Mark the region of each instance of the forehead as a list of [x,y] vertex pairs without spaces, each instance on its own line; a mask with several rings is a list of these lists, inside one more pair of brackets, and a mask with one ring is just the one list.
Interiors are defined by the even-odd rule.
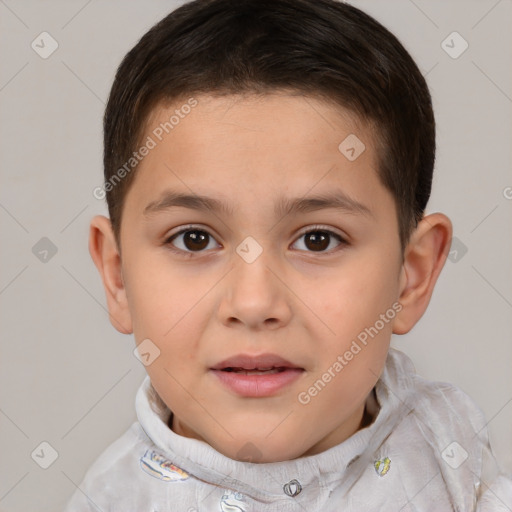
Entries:
[[145,200],[144,209],[165,199],[165,190],[172,184],[173,190],[182,194],[212,196],[212,191],[229,203],[258,199],[260,204],[271,198],[277,212],[282,212],[287,205],[287,196],[304,196],[309,192],[325,195],[340,185],[346,199],[370,206],[376,201],[375,192],[385,193],[377,175],[377,155],[372,127],[365,124],[355,115],[337,105],[313,97],[281,93],[262,95],[238,95],[222,96],[200,95],[184,98],[155,108],[149,117],[142,141],[153,140],[154,147],[138,166],[135,179],[128,194]]
[[322,142],[319,137],[327,143],[338,142],[348,134],[358,134],[370,149],[375,146],[374,141],[376,131],[373,123],[365,121],[355,113],[334,102],[318,97],[307,96],[298,92],[279,91],[263,94],[250,93],[229,95],[209,94],[185,96],[171,102],[162,102],[152,109],[145,124],[145,135],[154,135],[160,142],[160,137],[171,138],[166,135],[181,135],[188,138],[200,138],[205,142],[214,138],[232,134],[232,126],[241,129],[236,134],[238,144],[243,138],[247,144],[252,140],[256,143],[268,142],[275,150],[278,144],[288,143],[281,148],[285,151],[298,144],[318,147]]

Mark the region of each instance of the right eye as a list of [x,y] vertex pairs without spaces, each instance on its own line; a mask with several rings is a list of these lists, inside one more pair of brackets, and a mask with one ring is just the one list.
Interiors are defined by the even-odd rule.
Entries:
[[214,243],[214,238],[205,230],[190,226],[178,232],[169,237],[165,242],[166,245],[169,245],[171,250],[175,252],[184,252],[190,255],[195,252],[202,252],[207,249],[215,248],[215,245],[211,247],[211,243]]

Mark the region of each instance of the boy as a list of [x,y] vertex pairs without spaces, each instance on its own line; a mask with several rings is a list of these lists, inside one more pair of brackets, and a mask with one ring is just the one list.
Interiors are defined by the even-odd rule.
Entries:
[[435,150],[435,125],[428,86],[409,55],[393,35],[360,10],[334,0],[208,0],[186,3],[152,28],[126,56],[116,74],[105,115],[105,185],[96,194],[106,194],[111,219],[96,216],[91,223],[90,252],[103,280],[112,324],[122,333],[133,334],[148,375],[135,398],[138,421],[98,459],[68,505],[67,511],[433,511],[512,510],[512,485],[497,469],[488,445],[484,416],[465,394],[450,385],[427,382],[415,374],[409,358],[390,347],[391,334],[406,334],[424,313],[449,249],[453,227],[445,214],[423,215],[430,193]]

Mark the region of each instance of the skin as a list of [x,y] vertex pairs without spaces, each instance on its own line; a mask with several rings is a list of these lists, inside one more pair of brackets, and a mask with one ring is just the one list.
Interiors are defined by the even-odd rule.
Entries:
[[[439,213],[428,215],[417,225],[403,254],[400,249],[395,203],[389,191],[379,182],[373,132],[354,116],[319,99],[283,93],[260,96],[197,96],[198,104],[141,162],[125,199],[120,234],[121,256],[108,219],[99,215],[90,222],[90,252],[103,280],[112,325],[122,333],[133,333],[137,344],[148,338],[160,349],[160,355],[146,369],[157,392],[173,413],[172,430],[180,435],[205,441],[224,455],[241,461],[240,452],[249,441],[257,448],[259,462],[281,461],[322,452],[345,440],[365,425],[365,403],[384,366],[392,334],[406,334],[426,311],[436,281],[446,259],[452,234],[451,220]],[[275,353],[304,369],[298,380],[268,398],[239,397],[221,384],[208,369],[230,356],[242,353],[258,354]],[[399,302],[402,310],[306,405],[296,398],[318,380],[366,327],[371,327],[392,305]],[[275,216],[274,207],[280,197],[297,198],[331,192],[336,188],[368,208],[369,214],[326,208],[316,211]],[[233,209],[232,215],[175,207],[145,215],[143,210],[168,190],[215,197]],[[367,147],[352,163],[337,148],[349,134],[355,134]],[[202,249],[188,243],[183,234],[169,241],[170,237],[191,223],[209,234]],[[241,258],[235,248],[249,235],[261,246],[262,252],[252,264]],[[185,102],[156,108],[148,121],[146,137]],[[318,225],[341,236],[346,244],[331,235],[319,251],[304,232],[319,231]]]

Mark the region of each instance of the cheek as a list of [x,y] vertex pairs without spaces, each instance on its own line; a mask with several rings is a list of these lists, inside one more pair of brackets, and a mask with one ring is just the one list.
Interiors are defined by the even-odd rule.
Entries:
[[185,333],[195,328],[198,324],[193,322],[202,306],[201,301],[211,286],[206,281],[198,279],[191,279],[180,271],[179,267],[170,265],[164,258],[146,258],[140,257],[131,259],[126,276],[125,283],[129,306],[134,328],[134,333],[137,343],[146,338],[154,339],[157,344],[171,342],[180,344]]
[[327,324],[338,334],[354,328],[362,329],[374,323],[396,300],[398,292],[398,284],[392,272],[386,272],[375,265],[363,265],[358,268],[347,269],[339,272],[338,276],[331,276],[327,285],[317,294],[318,300],[318,310],[324,312]]
[[393,286],[388,277],[369,272],[361,279],[356,279],[352,276],[339,280],[339,295],[330,301],[324,298],[327,312],[326,323],[335,331],[335,336],[323,336],[324,343],[320,356],[321,360],[315,369],[310,384],[318,382],[320,387],[325,386],[321,392],[322,398],[314,401],[318,413],[334,424],[340,417],[332,413],[332,403],[343,404],[344,412],[353,410],[363,401],[375,384],[384,366],[389,347],[392,328],[392,318],[395,314],[392,305],[394,301]]
[[393,272],[372,260],[365,262],[362,257],[357,265],[353,265],[351,269],[340,273],[330,281],[334,283],[331,292],[322,296],[322,302],[325,322],[336,335],[322,336],[324,343],[321,357],[322,361],[317,370],[323,372],[333,366],[339,356],[344,356],[343,371],[335,372],[337,376],[329,390],[340,399],[342,394],[349,403],[355,397],[359,397],[358,390],[363,397],[373,386],[381,370],[386,358],[392,331],[393,319],[396,313],[392,306],[397,301],[398,285]]

